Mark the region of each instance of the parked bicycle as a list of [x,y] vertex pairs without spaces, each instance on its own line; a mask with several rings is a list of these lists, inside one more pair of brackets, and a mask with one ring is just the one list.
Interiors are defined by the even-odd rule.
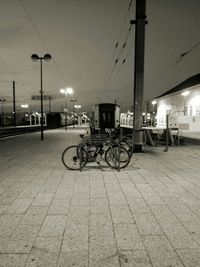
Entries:
[[120,144],[117,138],[116,138],[109,132],[109,139],[107,135],[98,135],[84,136],[80,144],[76,146],[71,146],[65,149],[62,154],[62,161],[66,168],[73,170],[79,170],[83,168],[87,163],[92,162],[97,162],[99,165],[101,160],[103,160],[112,168],[120,169],[126,167],[129,163],[131,157],[127,149]]

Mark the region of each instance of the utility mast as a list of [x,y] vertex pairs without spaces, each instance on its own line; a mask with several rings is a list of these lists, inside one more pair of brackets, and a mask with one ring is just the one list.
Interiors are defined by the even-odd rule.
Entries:
[[143,136],[142,129],[143,120],[142,115],[143,96],[144,78],[144,61],[145,39],[145,24],[147,23],[146,18],[146,0],[136,0],[136,19],[135,21],[131,21],[131,23],[135,24],[135,52],[134,75],[134,82],[133,105],[133,130],[137,130],[135,131],[137,132],[133,131],[134,137],[134,149],[138,152],[142,151]]

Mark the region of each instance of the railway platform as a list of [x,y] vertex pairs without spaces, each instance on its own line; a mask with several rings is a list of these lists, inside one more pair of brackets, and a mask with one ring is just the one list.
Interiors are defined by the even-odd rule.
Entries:
[[88,131],[85,127],[69,127],[66,132],[64,129],[48,130],[44,132],[44,141],[40,141],[40,133],[38,132],[0,140],[0,266],[13,267],[34,266],[63,267],[69,266],[106,267],[132,266],[137,267],[175,267],[200,267],[200,146],[190,144],[170,147],[168,152],[164,152],[164,147],[145,147],[144,153],[133,154],[130,165],[125,169],[119,172],[105,167],[94,166],[84,168],[82,172],[66,170],[61,161],[62,151],[68,146],[79,142],[79,134]]

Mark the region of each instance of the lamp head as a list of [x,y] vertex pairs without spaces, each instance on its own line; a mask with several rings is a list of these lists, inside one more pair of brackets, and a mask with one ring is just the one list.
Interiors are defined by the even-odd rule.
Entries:
[[24,108],[28,108],[30,106],[27,104],[22,104],[21,107]]
[[52,58],[50,54],[45,54],[44,56],[44,60],[47,62],[51,61]]
[[74,105],[74,107],[78,109],[81,108],[81,105]]
[[67,94],[72,95],[73,93],[73,89],[70,87],[69,87],[65,89]]
[[32,61],[34,61],[35,62],[39,60],[39,56],[36,54],[32,54],[31,57]]
[[189,95],[190,92],[188,91],[184,91],[182,94],[182,96],[185,96]]

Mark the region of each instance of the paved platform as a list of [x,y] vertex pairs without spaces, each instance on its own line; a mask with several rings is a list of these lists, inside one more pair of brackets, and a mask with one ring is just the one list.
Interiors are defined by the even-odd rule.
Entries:
[[65,147],[78,142],[78,135],[81,129],[70,129],[66,132],[62,129],[44,132],[44,142],[40,141],[40,133],[28,134],[0,141],[0,266],[10,267],[37,266],[59,267],[76,266],[105,267],[109,266],[154,267],[178,267],[182,266],[191,267],[200,267],[200,147],[195,145],[170,147],[168,152],[163,152],[164,148],[146,148],[145,153],[135,154],[128,168],[120,172],[114,171],[107,168],[86,168],[81,172],[69,171],[65,169],[61,162],[61,154]]

